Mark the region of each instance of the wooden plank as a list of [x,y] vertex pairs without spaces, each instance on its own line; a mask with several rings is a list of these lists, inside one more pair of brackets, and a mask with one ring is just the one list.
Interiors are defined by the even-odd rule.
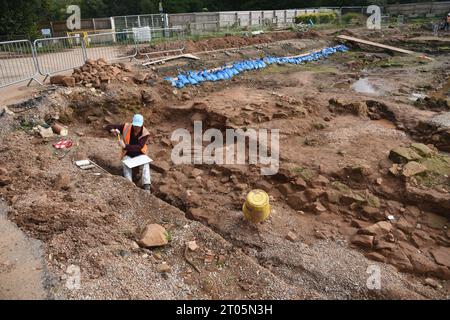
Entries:
[[181,58],[185,58],[197,60],[200,60],[200,58],[191,54],[184,54],[180,55],[172,56],[156,60],[143,63],[143,66],[145,66],[159,63]]
[[407,54],[414,55],[418,54],[416,52],[399,48],[379,43],[366,40],[360,39],[353,37],[343,35],[339,35],[338,38],[341,39],[360,43],[385,49]]

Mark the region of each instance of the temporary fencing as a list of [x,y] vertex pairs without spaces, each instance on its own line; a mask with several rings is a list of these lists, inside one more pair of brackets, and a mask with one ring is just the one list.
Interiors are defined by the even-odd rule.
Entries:
[[25,81],[29,81],[30,84],[33,80],[40,83],[36,78],[38,72],[35,60],[34,52],[32,43],[28,40],[19,40],[15,41],[10,41],[0,42],[0,88],[3,87]]
[[34,46],[36,53],[36,61],[39,73],[45,77],[44,81],[52,74],[72,69],[83,65],[87,58],[86,54],[84,37],[77,35],[72,36],[38,39],[34,41]]
[[43,38],[34,41],[24,40],[0,42],[0,87],[2,87],[29,80],[29,84],[33,80],[42,83],[36,78],[40,75],[45,77],[44,82],[51,75],[82,66],[88,59],[97,59],[102,58],[109,62],[125,59],[132,59],[136,57],[140,49],[155,44],[159,45],[158,49],[148,54],[163,54],[169,52],[182,52],[184,48],[184,41],[178,41],[173,48],[166,40],[183,40],[185,30],[181,27],[171,28],[146,28],[133,28],[133,30],[90,34],[86,32],[75,32],[63,37]]
[[95,60],[101,58],[105,59],[106,61],[111,62],[123,59],[131,59],[135,58],[138,52],[137,41],[137,33],[132,31],[127,31],[123,32],[113,32],[87,35],[84,39],[85,43],[86,58]]

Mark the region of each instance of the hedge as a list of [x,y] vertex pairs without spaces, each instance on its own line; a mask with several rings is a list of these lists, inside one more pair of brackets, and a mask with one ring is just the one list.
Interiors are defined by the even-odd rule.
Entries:
[[333,12],[317,12],[319,13],[314,13],[302,14],[298,16],[295,17],[295,23],[303,23],[308,24],[311,20],[314,24],[325,23],[330,23],[336,20],[337,15]]
[[342,14],[341,20],[343,24],[350,24],[363,25],[367,19],[367,17],[360,13],[350,12],[343,15]]

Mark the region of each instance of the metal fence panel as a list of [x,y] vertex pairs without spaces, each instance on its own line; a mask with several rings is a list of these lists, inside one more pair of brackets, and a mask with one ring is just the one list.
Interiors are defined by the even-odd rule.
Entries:
[[136,32],[130,31],[125,31],[123,32],[113,32],[87,35],[84,39],[85,42],[86,58],[95,60],[102,58],[109,62],[116,61],[122,59],[133,59],[137,54]]
[[0,87],[4,87],[13,84],[28,80],[30,85],[32,79],[39,83],[40,83],[36,78],[38,72],[32,44],[29,40],[19,40],[13,41],[0,42]]
[[183,53],[185,47],[184,43],[186,31],[183,27],[175,27],[171,28],[151,28],[151,41],[137,41],[138,54],[145,55],[149,60],[154,56],[160,56],[164,54],[179,54]]
[[39,73],[47,78],[49,75],[78,67],[84,64],[86,56],[83,37],[79,36],[71,36],[69,37],[63,37],[40,39],[35,40],[34,43]]

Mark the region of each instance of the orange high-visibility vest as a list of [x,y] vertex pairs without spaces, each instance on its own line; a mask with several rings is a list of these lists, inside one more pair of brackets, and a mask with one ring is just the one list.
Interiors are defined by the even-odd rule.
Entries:
[[[131,137],[132,125],[131,123],[125,123],[123,131],[123,141],[125,144],[129,144],[130,142]],[[149,134],[148,130],[144,127],[142,127],[141,135],[140,135],[138,139],[139,139]],[[141,151],[142,154],[146,154],[148,149],[147,144],[145,144],[140,151]],[[123,158],[126,154],[126,149],[122,150],[121,158]]]

